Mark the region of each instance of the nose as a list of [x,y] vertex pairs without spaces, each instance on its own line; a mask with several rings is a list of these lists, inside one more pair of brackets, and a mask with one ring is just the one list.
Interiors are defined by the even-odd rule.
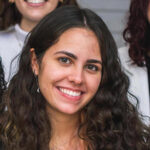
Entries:
[[81,85],[83,83],[84,79],[84,74],[82,69],[75,69],[71,71],[69,76],[68,77],[69,81],[75,84],[76,85]]

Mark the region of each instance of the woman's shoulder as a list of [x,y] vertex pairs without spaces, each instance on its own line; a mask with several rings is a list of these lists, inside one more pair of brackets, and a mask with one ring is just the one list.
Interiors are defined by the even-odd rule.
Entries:
[[125,47],[120,47],[118,50],[119,58],[120,56],[121,61],[127,61],[131,60],[128,53],[129,47],[127,46],[123,46]]
[[121,65],[127,69],[129,69],[131,72],[131,70],[136,71],[134,70],[138,71],[142,71],[145,70],[145,67],[140,67],[136,65],[130,57],[129,54],[129,46],[125,46],[118,49],[118,54],[120,59]]
[[128,69],[129,65],[130,66],[130,68],[133,63],[132,59],[130,57],[128,52],[129,48],[129,46],[125,46],[118,49],[118,54],[120,59],[121,65],[127,69]]
[[5,40],[5,39],[10,37],[14,34],[15,30],[15,26],[12,26],[10,27],[5,30],[0,31],[0,41],[3,40],[1,41]]

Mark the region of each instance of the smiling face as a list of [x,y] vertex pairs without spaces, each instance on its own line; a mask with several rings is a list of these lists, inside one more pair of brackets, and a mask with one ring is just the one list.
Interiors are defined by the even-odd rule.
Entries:
[[27,26],[32,26],[32,24],[36,24],[46,15],[50,12],[54,10],[57,7],[59,0],[14,0],[15,4],[19,11],[22,15],[21,25],[24,30],[28,30],[26,29],[27,27],[25,26],[29,25]]
[[92,98],[95,94],[100,84],[101,78],[101,70],[102,70],[100,49],[98,41],[95,35],[92,31],[86,29],[80,28],[72,28],[63,33],[60,37],[57,43],[50,47],[43,56],[42,61],[39,67],[35,58],[35,54],[32,58],[32,68],[34,71],[34,73],[38,75],[38,78],[40,91],[43,95],[48,103],[48,107],[49,111],[55,111],[67,114],[75,114],[79,112]]

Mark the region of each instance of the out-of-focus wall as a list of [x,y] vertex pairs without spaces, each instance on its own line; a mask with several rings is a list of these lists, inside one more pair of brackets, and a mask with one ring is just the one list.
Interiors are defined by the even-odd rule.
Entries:
[[127,16],[127,12],[129,8],[130,0],[78,0],[79,3],[81,7],[88,8],[94,11],[100,16],[101,16],[104,21],[107,25],[114,37],[118,47],[119,47],[123,46],[125,42],[124,41],[122,37],[122,32],[126,25]]

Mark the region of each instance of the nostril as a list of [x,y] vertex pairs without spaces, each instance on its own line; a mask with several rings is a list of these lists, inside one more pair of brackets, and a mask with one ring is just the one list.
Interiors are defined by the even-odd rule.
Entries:
[[78,68],[74,68],[73,71],[72,69],[69,75],[68,76],[69,81],[72,82],[77,85],[81,85],[83,83],[84,77],[83,71],[81,67],[82,66],[78,66],[81,68],[76,69]]
[[83,80],[81,77],[74,75],[68,77],[69,81],[74,83],[77,84],[81,84]]

